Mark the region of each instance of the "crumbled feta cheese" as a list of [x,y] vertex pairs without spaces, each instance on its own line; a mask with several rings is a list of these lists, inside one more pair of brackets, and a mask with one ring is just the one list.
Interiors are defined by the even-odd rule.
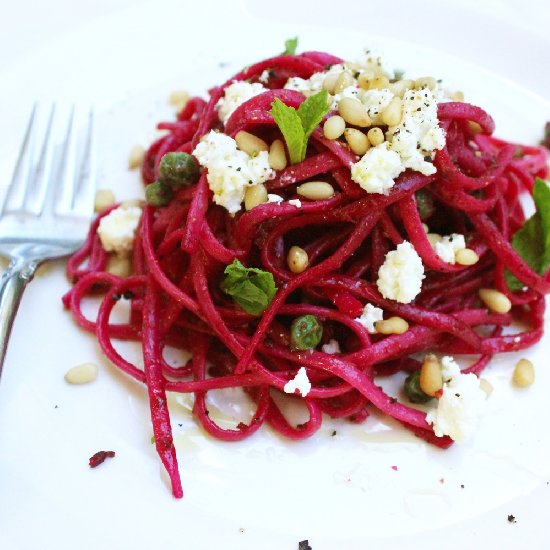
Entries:
[[372,121],[373,125],[382,124],[382,112],[386,109],[395,95],[388,89],[372,89],[367,91],[363,90],[359,93],[358,98],[366,108],[368,114]]
[[229,85],[225,90],[224,97],[219,100],[217,106],[219,119],[225,123],[236,109],[245,102],[252,98],[268,90],[261,84],[257,83],[251,84],[245,81],[236,81]]
[[485,407],[487,394],[480,388],[480,381],[474,373],[462,374],[459,367],[452,357],[442,357],[442,373],[444,382],[441,396],[438,401],[436,409],[429,411],[426,417],[427,422],[433,425],[434,433],[439,437],[446,435],[451,437],[455,442],[462,442],[471,437],[476,429]]
[[301,208],[302,204],[300,199],[290,199],[288,202],[288,203],[297,208]]
[[262,183],[273,177],[274,173],[269,164],[267,151],[262,151],[253,157],[242,151],[238,150],[235,140],[222,133],[212,131],[203,137],[193,152],[199,163],[208,169],[207,179],[210,188],[214,195],[213,199],[215,203],[227,209],[233,215],[240,210],[246,187]]
[[284,87],[286,89],[298,91],[307,96],[315,94],[323,89],[323,83],[326,77],[330,74],[334,74],[342,72],[344,65],[337,64],[331,67],[326,71],[315,73],[308,79],[303,79],[299,77],[292,77],[288,79]]
[[266,83],[267,83],[270,77],[270,71],[266,69],[261,74],[258,79],[261,82],[265,84]]
[[268,194],[268,203],[275,203],[279,205],[283,202],[284,198],[276,194]]
[[384,298],[395,300],[401,303],[409,303],[421,292],[422,281],[424,278],[424,268],[420,257],[409,241],[405,241],[398,245],[396,249],[387,253],[383,264],[378,271],[378,275],[377,286]]
[[367,303],[364,307],[363,311],[360,317],[356,318],[355,317],[355,321],[362,325],[369,333],[373,334],[377,332],[375,326],[375,322],[383,320],[383,309],[376,307],[369,303]]
[[136,230],[138,226],[142,211],[140,207],[133,205],[122,205],[112,211],[101,219],[97,231],[104,249],[108,252],[122,252],[131,250],[133,245]]
[[378,193],[387,195],[394,184],[394,180],[404,169],[399,154],[387,148],[389,143],[385,142],[368,150],[358,162],[352,165],[351,172],[352,180],[359,184],[363,189],[369,193]]
[[459,234],[452,234],[448,236],[444,236],[439,240],[434,243],[433,248],[440,259],[449,264],[455,264],[455,255],[457,251],[462,250],[466,248],[465,239],[463,235]]
[[311,388],[311,384],[308,378],[306,370],[303,366],[298,371],[295,377],[287,382],[283,388],[285,393],[294,394],[297,389],[303,398],[310,392]]
[[334,339],[330,339],[328,343],[323,345],[322,346],[322,352],[323,352],[327,354],[334,354],[341,353],[341,350],[338,341]]
[[432,158],[434,151],[442,149],[445,144],[445,132],[438,124],[437,111],[437,102],[429,88],[423,88],[419,90],[408,90],[403,97],[403,103],[402,118],[398,125],[389,128],[386,137],[390,144],[390,149],[400,155],[404,167],[418,171],[425,175],[435,174],[436,169],[432,162],[426,161],[426,157]]

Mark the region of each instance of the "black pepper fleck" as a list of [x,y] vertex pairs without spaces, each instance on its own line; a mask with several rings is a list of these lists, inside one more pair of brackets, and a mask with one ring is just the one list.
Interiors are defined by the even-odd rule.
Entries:
[[517,521],[514,515],[510,514],[509,514],[507,518],[509,523],[517,523]]
[[336,436],[337,432],[336,430],[333,430],[331,434],[332,437]]
[[298,550],[312,550],[312,548],[309,544],[308,539],[301,541],[298,543]]

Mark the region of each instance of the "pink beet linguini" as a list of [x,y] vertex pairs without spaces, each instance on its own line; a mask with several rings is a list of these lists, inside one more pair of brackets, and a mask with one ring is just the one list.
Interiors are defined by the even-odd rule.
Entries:
[[[526,221],[518,196],[546,183],[535,179],[547,177],[547,151],[541,146],[521,146],[493,137],[494,121],[484,110],[437,91],[432,82],[411,81],[383,71],[376,57],[359,66],[323,52],[287,53],[253,64],[209,92],[210,98],[191,97],[174,121],[157,125],[167,132],[150,146],[142,164],[147,200],[141,211],[131,246],[132,272],[125,277],[108,272],[108,259],[121,251],[107,245],[101,226],[121,205],[113,205],[99,214],[84,245],[69,261],[67,271],[73,286],[63,299],[79,325],[96,334],[104,354],[114,365],[147,387],[156,449],[171,479],[174,497],[183,497],[165,392],[194,393],[193,415],[207,433],[224,441],[236,441],[250,436],[265,423],[290,440],[310,437],[321,427],[323,415],[359,423],[367,420],[372,407],[392,417],[425,441],[445,449],[454,442],[448,435],[437,436],[424,411],[382,391],[375,378],[419,371],[422,361],[418,354],[473,355],[478,359],[461,372],[479,375],[495,353],[527,349],[543,337],[544,295],[550,290],[546,260],[524,253],[518,243]],[[256,405],[251,421],[222,429],[208,414],[206,398],[208,390],[241,387]],[[293,426],[273,398],[274,392],[291,393],[308,408],[309,421]],[[406,252],[417,263],[418,287],[413,293],[407,279],[395,279],[398,258]],[[123,358],[112,343],[119,339],[142,343],[144,369]],[[493,289],[511,301],[509,312],[494,311],[478,298],[480,289]],[[171,366],[162,355],[166,346],[190,351],[193,358],[181,366]],[[129,321],[121,324],[110,322],[110,315],[119,298],[130,301]],[[87,319],[80,308],[85,297],[103,295],[96,321]],[[398,317],[403,330],[382,330],[381,321]],[[522,321],[523,332],[503,331],[515,321]],[[547,223],[537,199],[538,230]],[[344,123],[346,130],[334,137],[330,129]],[[290,387],[301,376],[308,386]],[[353,118],[359,104],[364,120]],[[432,124],[428,129],[428,113],[433,105]],[[404,148],[414,138],[414,151]],[[392,122],[390,109],[399,110]],[[367,316],[376,311],[376,323]]]

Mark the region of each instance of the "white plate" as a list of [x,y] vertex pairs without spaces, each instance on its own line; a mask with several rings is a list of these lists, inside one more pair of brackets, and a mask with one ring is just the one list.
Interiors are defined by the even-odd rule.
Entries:
[[[491,544],[510,549],[519,541],[543,549],[550,476],[550,433],[545,422],[550,373],[544,369],[548,339],[527,354],[537,366],[537,383],[525,392],[512,389],[509,380],[516,353],[493,360],[485,375],[495,387],[482,426],[474,440],[444,452],[429,447],[376,414],[361,427],[328,421],[313,439],[301,443],[283,441],[266,428],[242,443],[220,443],[201,433],[190,417],[186,400],[172,399],[173,425],[185,496],[180,502],[171,497],[150,439],[152,433],[144,390],[103,360],[93,337],[79,330],[61,306],[60,297],[68,287],[61,264],[54,266],[28,288],[14,329],[0,390],[0,549],[68,548],[225,548],[295,549],[299,540],[308,539],[315,550],[374,548],[427,548]],[[33,95],[94,98],[99,105],[100,185],[114,188],[121,199],[132,196],[140,187],[135,173],[126,172],[127,153],[134,143],[147,143],[154,135],[154,123],[169,110],[165,100],[171,89],[184,87],[198,94],[253,60],[278,52],[284,39],[299,31],[303,48],[323,49],[345,56],[357,56],[363,46],[378,46],[396,66],[443,77],[450,87],[463,89],[468,99],[485,107],[496,118],[498,135],[534,144],[540,137],[544,121],[550,120],[550,106],[538,97],[489,72],[455,57],[381,37],[366,37],[358,32],[336,30],[321,38],[318,28],[283,23],[263,28],[247,15],[233,17],[231,28],[218,17],[208,21],[214,41],[204,40],[204,22],[191,27],[195,11],[188,7],[185,37],[173,34],[183,26],[165,14],[175,7],[169,1],[121,12],[61,38],[10,68],[0,101],[14,101],[6,123],[14,135]],[[100,378],[90,386],[67,386],[62,376],[71,365],[90,360],[100,363]],[[114,449],[118,456],[95,470],[88,469],[87,458],[99,449]],[[130,58],[128,48],[116,48],[146,24],[156,31],[143,35]],[[0,159],[10,159],[18,147],[15,139],[0,139]],[[78,61],[77,78],[66,69]],[[218,396],[220,406],[228,417],[232,412]],[[518,524],[508,524],[507,514],[515,514]]]

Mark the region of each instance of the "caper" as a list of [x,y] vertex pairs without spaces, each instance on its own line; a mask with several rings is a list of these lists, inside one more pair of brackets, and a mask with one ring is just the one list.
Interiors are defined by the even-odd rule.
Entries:
[[191,185],[196,182],[199,176],[199,167],[197,162],[194,157],[186,153],[180,152],[169,152],[164,155],[161,160],[159,166],[159,180],[172,187],[177,188]]
[[160,181],[156,181],[146,186],[145,191],[146,202],[150,205],[159,207],[167,205],[172,199],[173,195],[173,192],[170,186]]
[[321,342],[323,331],[323,327],[316,317],[313,315],[304,315],[293,320],[291,324],[290,334],[291,344],[292,348],[300,350],[306,350],[315,348]]
[[407,376],[405,380],[404,386],[404,390],[409,400],[413,403],[425,403],[431,400],[433,398],[428,395],[421,389],[420,384],[420,370],[416,370]]

